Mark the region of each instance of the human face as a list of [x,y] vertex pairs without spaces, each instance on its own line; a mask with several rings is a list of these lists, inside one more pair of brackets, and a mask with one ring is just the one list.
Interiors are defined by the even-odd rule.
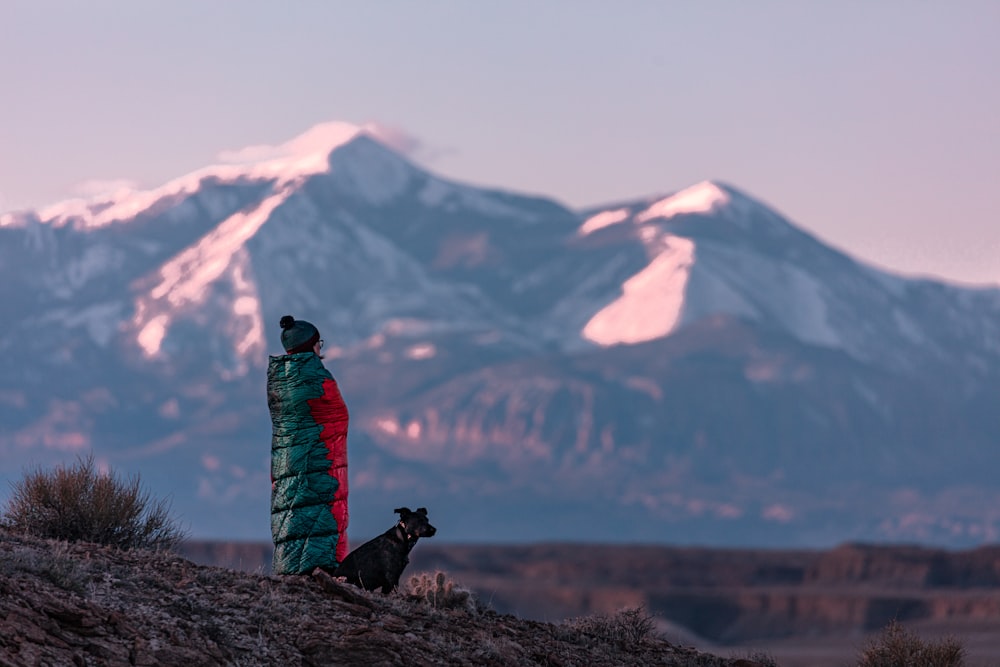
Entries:
[[324,339],[319,339],[315,345],[313,349],[314,353],[322,359],[324,358],[321,352],[324,344]]

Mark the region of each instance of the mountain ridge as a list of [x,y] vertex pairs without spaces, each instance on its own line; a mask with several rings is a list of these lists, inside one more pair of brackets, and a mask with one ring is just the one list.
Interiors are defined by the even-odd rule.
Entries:
[[[1000,423],[992,406],[1000,386],[1000,288],[969,288],[890,274],[839,252],[734,186],[706,181],[671,195],[573,211],[551,200],[437,178],[362,131],[343,140],[318,160],[309,133],[272,151],[257,147],[245,156],[261,158],[232,181],[183,177],[165,190],[148,210],[104,203],[93,211],[130,210],[131,217],[100,225],[32,213],[6,214],[0,222],[0,298],[13,315],[0,340],[10,371],[0,382],[2,475],[13,477],[23,465],[55,463],[90,448],[107,464],[134,467],[176,498],[203,536],[261,538],[266,531],[268,421],[261,374],[268,355],[277,352],[277,320],[286,313],[314,321],[327,340],[326,362],[341,383],[351,412],[352,502],[356,519],[372,522],[387,497],[412,505],[406,491],[443,510],[460,537],[480,534],[474,517],[503,501],[532,517],[531,526],[501,526],[500,540],[577,531],[598,515],[602,538],[678,539],[714,543],[830,544],[851,539],[917,539],[959,546],[1000,537],[1000,523],[987,509],[1000,493],[982,472],[995,466]],[[313,134],[325,141],[351,130],[332,125]]]

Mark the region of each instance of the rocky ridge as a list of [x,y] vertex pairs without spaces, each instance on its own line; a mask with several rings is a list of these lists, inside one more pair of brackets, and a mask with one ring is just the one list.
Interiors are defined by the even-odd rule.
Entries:
[[446,608],[401,592],[391,595],[369,594],[322,575],[281,577],[199,565],[169,552],[123,551],[92,544],[55,542],[0,532],[0,667],[27,665],[330,665],[637,665],[749,667],[755,664],[750,658],[725,658],[672,644],[654,635],[638,616],[632,626],[594,618],[551,624],[500,614],[472,603]]
[[[718,549],[660,544],[534,543],[508,544],[451,544],[430,540],[413,551],[410,567],[418,571],[442,571],[488,600],[493,610],[539,621],[610,615],[627,608],[641,608],[654,619],[657,631],[669,641],[716,655],[767,654],[783,667],[842,667],[855,664],[861,645],[877,639],[890,622],[898,622],[927,640],[957,639],[967,648],[967,667],[995,667],[1000,664],[1000,545],[986,545],[970,550],[948,550],[912,544],[847,543],[825,550]],[[180,547],[181,554],[197,563],[264,573],[269,568],[272,544],[188,541]]]

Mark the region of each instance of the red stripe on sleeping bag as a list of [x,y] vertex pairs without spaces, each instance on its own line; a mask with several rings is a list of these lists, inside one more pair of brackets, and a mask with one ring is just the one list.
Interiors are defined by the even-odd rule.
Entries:
[[339,534],[336,549],[336,559],[339,563],[345,558],[348,552],[347,527],[349,522],[348,499],[348,478],[347,437],[349,418],[348,410],[335,380],[326,378],[323,383],[323,396],[308,401],[311,413],[317,424],[322,426],[320,437],[327,450],[327,458],[330,462],[329,474],[337,479],[339,487],[329,505],[338,527]]

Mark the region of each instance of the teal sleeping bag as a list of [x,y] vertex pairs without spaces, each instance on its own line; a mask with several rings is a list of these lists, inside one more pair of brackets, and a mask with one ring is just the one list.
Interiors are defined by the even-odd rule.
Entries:
[[332,572],[347,554],[347,448],[348,412],[336,382],[319,357],[312,351],[270,357],[267,373],[267,398],[272,421],[271,472],[271,530],[274,543],[273,570],[274,574],[308,574],[318,566]]

